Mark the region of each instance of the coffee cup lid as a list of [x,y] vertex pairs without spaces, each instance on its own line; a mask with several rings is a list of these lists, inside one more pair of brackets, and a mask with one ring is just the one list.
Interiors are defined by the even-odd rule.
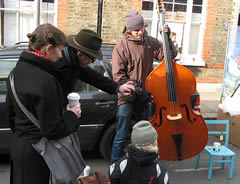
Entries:
[[80,99],[80,95],[78,93],[72,92],[73,93],[69,93],[67,97],[68,99],[73,100],[79,100]]

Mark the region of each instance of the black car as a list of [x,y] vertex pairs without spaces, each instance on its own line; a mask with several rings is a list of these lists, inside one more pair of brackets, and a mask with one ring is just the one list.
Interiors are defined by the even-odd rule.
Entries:
[[[81,118],[79,119],[80,123],[79,137],[81,145],[81,150],[91,150],[99,145],[100,146],[100,150],[104,158],[110,158],[111,148],[112,144],[112,140],[115,132],[115,123],[117,107],[116,103],[117,101],[116,96],[108,94],[94,87],[79,80],[75,86],[75,91],[79,93],[81,98],[80,100],[81,104],[82,110]],[[8,75],[11,70],[16,64],[21,53],[24,49],[28,49],[26,43],[22,43],[10,48],[4,48],[0,49],[0,154],[9,154],[10,144],[12,133],[9,127],[7,120],[6,108],[5,103],[7,90],[6,87],[6,82]],[[108,59],[111,55],[112,50],[113,46],[109,45],[107,46],[103,45],[102,50],[104,56],[103,60],[98,60],[90,65],[93,69],[101,73],[105,76],[112,79],[111,68],[111,64]]]
[[[76,83],[74,91],[79,93],[81,98],[80,100],[81,104],[82,110],[81,118],[79,119],[80,123],[80,128],[78,133],[81,145],[81,150],[92,150],[95,148],[99,148],[101,153],[106,160],[110,160],[111,149],[113,140],[115,133],[116,125],[117,99],[115,95],[110,95],[90,85],[79,80]],[[6,87],[6,82],[8,75],[11,70],[16,64],[21,53],[25,49],[27,49],[27,43],[19,43],[13,47],[0,49],[0,154],[9,154],[10,145],[12,134],[7,121],[7,118],[5,102],[7,90]],[[110,60],[112,55],[113,45],[102,45],[103,60],[98,60],[90,65],[93,69],[101,73],[108,78],[112,79],[112,68]],[[192,105],[194,106],[198,101],[199,97],[198,93],[192,96]],[[158,63],[154,62],[155,67]]]

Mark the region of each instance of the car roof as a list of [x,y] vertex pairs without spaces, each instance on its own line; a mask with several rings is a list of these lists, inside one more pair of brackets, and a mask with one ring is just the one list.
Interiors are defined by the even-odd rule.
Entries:
[[[0,57],[3,58],[15,58],[20,56],[21,52],[23,52],[23,50],[28,49],[28,42],[20,42],[13,45],[7,46],[1,46],[0,51]],[[114,46],[115,45],[107,44],[103,43],[101,49],[102,52],[104,57],[105,57],[111,61],[112,57],[112,53]]]
[[13,45],[7,46],[2,46],[0,50],[0,57],[3,58],[14,58],[19,57],[19,55],[24,51],[22,50],[28,49],[28,42],[20,42]]

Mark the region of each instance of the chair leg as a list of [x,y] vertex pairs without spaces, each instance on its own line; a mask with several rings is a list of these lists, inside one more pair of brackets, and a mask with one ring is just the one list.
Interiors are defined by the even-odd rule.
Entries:
[[200,155],[199,153],[196,157],[195,165],[195,169],[197,169],[199,166]]
[[[223,169],[225,165],[224,161],[221,165],[222,170]],[[227,157],[223,156],[222,160],[225,160],[226,158]]]
[[208,180],[211,180],[212,174],[213,160],[213,158],[210,154],[209,157],[209,161],[208,174]]
[[234,168],[235,156],[232,156],[231,161],[229,172],[229,174],[228,178],[231,179],[232,179]]

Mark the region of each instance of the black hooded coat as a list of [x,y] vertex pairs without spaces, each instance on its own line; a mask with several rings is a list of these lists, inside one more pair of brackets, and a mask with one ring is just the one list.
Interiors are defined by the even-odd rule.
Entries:
[[53,62],[38,56],[30,52],[24,51],[21,55],[16,66],[13,70],[15,87],[18,97],[24,106],[39,120],[40,130],[30,121],[22,111],[16,102],[11,90],[9,80],[7,82],[7,88],[8,90],[6,102],[8,113],[10,127],[14,135],[13,136],[11,148],[11,170],[10,174],[11,178],[10,184],[49,184],[49,176],[50,172],[45,162],[38,152],[33,149],[32,145],[39,141],[43,137],[50,139],[59,139],[77,131],[79,127],[79,118],[71,111],[66,111],[65,108],[63,97],[62,87],[56,78],[56,70]]
[[109,175],[111,183],[112,184],[168,184],[168,176],[166,168],[165,168],[161,165],[159,160],[158,158],[158,154],[154,152],[149,152],[143,151],[138,149],[133,146],[130,146],[128,150],[128,156],[125,156],[120,159],[116,162],[111,165],[109,171]]

